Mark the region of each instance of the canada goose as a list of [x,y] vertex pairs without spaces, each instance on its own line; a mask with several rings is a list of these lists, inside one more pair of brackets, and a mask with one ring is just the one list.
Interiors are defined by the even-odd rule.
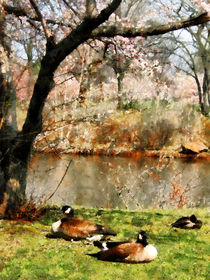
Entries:
[[61,237],[65,239],[72,239],[76,240],[83,239],[87,239],[88,241],[101,240],[104,236],[111,235],[116,235],[116,233],[110,229],[98,224],[94,224],[93,222],[80,219],[74,218],[74,209],[71,207],[66,205],[62,207],[62,211],[65,216],[66,217],[52,224],[51,231],[52,235],[55,237]]
[[[152,245],[148,243],[146,234],[143,230],[138,234],[136,242],[112,242],[102,243],[101,246],[102,250],[95,254],[88,254],[91,256],[98,258],[99,260],[108,261],[120,262],[133,263],[149,262],[153,260],[157,257],[157,252],[156,248]],[[99,247],[99,243],[95,242],[94,246],[95,245]]]
[[196,216],[194,215],[189,216],[191,217],[182,217],[176,221],[177,222],[171,224],[172,227],[180,228],[185,229],[196,229],[194,228],[200,229],[202,225],[202,221],[201,220],[197,220]]

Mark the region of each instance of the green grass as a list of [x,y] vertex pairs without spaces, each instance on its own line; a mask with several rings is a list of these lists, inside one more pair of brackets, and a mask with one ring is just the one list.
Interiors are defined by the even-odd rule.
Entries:
[[[83,241],[71,242],[60,239],[49,239],[45,237],[52,223],[61,217],[59,210],[51,210],[43,217],[38,221],[33,223],[15,222],[4,220],[0,220],[0,279],[3,280],[52,280],[60,279],[81,280],[116,280],[153,279],[168,280],[172,279],[189,280],[193,279],[200,280],[208,279],[210,272],[209,262],[210,242],[210,238],[209,234],[210,230],[208,209],[183,209],[130,211],[114,210],[101,210],[76,207],[76,215],[83,218],[107,225],[119,233],[114,240],[135,239],[139,230],[147,230],[149,242],[155,245],[158,250],[158,256],[156,260],[150,263],[140,264],[131,264],[103,262],[89,256],[87,254],[99,251],[92,245],[88,245]],[[195,213],[203,222],[203,227],[199,230],[184,230],[171,228],[170,224],[183,215],[187,215]]]

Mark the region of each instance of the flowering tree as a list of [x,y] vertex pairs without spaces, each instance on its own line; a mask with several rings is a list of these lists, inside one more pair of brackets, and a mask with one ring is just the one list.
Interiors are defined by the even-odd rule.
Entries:
[[173,39],[183,52],[177,53],[174,55],[179,57],[179,63],[175,63],[176,69],[185,73],[189,76],[193,77],[196,83],[197,87],[197,91],[199,98],[199,102],[201,111],[204,115],[208,114],[208,108],[210,105],[210,67],[208,61],[209,61],[210,45],[210,35],[208,31],[208,25],[202,25],[194,29],[190,27],[187,31],[191,37],[193,43],[190,48],[186,46],[183,41],[180,40],[180,37],[174,37]]
[[[146,44],[150,45],[154,54],[150,59],[154,60],[158,58],[162,66],[172,73],[175,69],[193,78],[197,87],[197,92],[201,111],[204,115],[208,114],[210,101],[210,84],[209,80],[210,74],[210,66],[209,61],[210,45],[209,22],[198,26],[191,27],[167,34],[161,37],[156,36],[154,40],[147,40]],[[167,7],[167,15],[174,19],[177,18],[180,20],[187,16],[191,16],[196,13],[196,5],[205,8],[208,12],[210,9],[205,1],[192,1],[195,3],[176,0],[170,0],[167,4],[166,9]],[[169,8],[171,10],[171,14],[168,13]]]
[[[0,140],[1,165],[0,174],[1,178],[0,183],[0,215],[11,218],[15,217],[17,212],[25,202],[25,195],[27,168],[28,162],[35,137],[42,131],[42,113],[47,97],[54,86],[54,74],[65,58],[69,55],[82,44],[88,40],[103,37],[107,37],[111,38],[117,35],[125,37],[147,36],[161,34],[174,30],[204,23],[209,21],[209,17],[205,11],[191,18],[153,27],[146,27],[138,28],[126,26],[123,28],[111,25],[106,25],[105,23],[113,12],[118,8],[122,0],[103,1],[103,9],[97,5],[100,1],[68,1],[56,0],[52,1],[30,0],[22,0],[16,1],[8,0],[1,3],[0,10],[0,20],[1,24],[0,33]],[[15,32],[21,36],[25,30],[25,24],[40,44],[40,49],[44,49],[40,64],[40,67],[28,108],[26,119],[21,130],[16,129],[15,121],[11,118],[15,105],[15,89],[12,84],[11,67],[10,63],[12,54],[17,47],[11,36],[12,46],[7,36],[8,29],[17,21],[21,28]]]

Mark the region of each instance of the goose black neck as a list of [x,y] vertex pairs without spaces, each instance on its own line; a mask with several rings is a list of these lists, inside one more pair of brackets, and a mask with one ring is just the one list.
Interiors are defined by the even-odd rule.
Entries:
[[71,213],[66,214],[66,217],[69,218],[73,218],[74,217],[74,213],[73,209],[69,212]]
[[139,243],[143,245],[145,247],[149,244],[147,240],[147,236],[145,235],[144,234],[140,240],[139,235],[137,239],[137,243]]
[[197,222],[197,219],[195,215],[191,215],[190,219],[192,223],[193,222]]

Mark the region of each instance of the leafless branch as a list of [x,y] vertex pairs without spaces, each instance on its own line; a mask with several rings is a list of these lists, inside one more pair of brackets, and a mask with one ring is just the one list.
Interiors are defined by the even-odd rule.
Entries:
[[51,195],[45,199],[44,203],[45,205],[47,201],[51,198],[52,198],[52,197],[56,192],[60,186],[63,181],[63,179],[64,179],[71,164],[73,160],[71,159],[68,164],[66,169],[59,183]]
[[78,12],[65,0],[63,0],[63,1],[68,8],[80,19],[82,18],[80,17]]
[[31,4],[31,5],[35,11],[37,15],[37,16],[41,22],[43,29],[44,32],[45,34],[47,40],[50,36],[51,35],[47,28],[46,21],[43,17],[40,11],[39,10],[39,9],[34,0],[29,0]]
[[139,36],[144,37],[152,36],[156,35],[160,35],[173,31],[201,24],[207,23],[210,19],[207,12],[205,12],[194,17],[186,20],[177,21],[155,27],[143,28],[132,28],[128,27],[120,28],[115,25],[116,26],[106,26],[100,27],[93,31],[92,34],[91,38],[109,37],[118,36],[128,37],[130,38]]
[[[23,8],[15,7],[8,5],[4,5],[4,9],[8,14],[12,14],[16,16],[17,17],[26,17],[30,24],[33,26],[32,22],[40,22],[40,18],[38,16],[34,16],[34,17],[29,15]],[[58,25],[61,26],[73,28],[71,24],[65,24],[59,21],[60,22],[51,19],[47,19],[44,21],[48,24]],[[35,25],[36,29],[38,28]]]
[[[189,19],[177,21],[156,27],[142,28],[136,28],[132,27],[126,28],[127,27],[122,28],[115,26],[117,25],[111,26],[106,26],[100,27],[93,31],[90,38],[94,39],[104,37],[122,36],[125,37],[135,37],[140,36],[145,37],[164,34],[168,32],[177,30],[206,23],[210,21],[210,18],[207,12],[203,12],[196,16]],[[27,13],[23,8],[19,8],[7,5],[3,5],[5,10],[9,14],[13,14],[18,17],[20,16],[24,16],[31,20],[40,21],[39,16],[35,17],[30,17]],[[46,23],[56,24],[62,26],[73,28],[70,24],[66,24],[49,19],[45,19]]]

